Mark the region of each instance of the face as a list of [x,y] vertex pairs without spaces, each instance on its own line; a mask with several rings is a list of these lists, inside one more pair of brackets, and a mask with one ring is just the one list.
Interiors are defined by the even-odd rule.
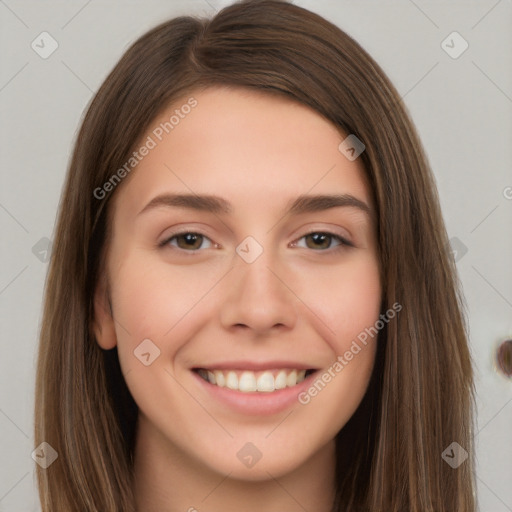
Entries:
[[[195,101],[182,100],[156,119],[141,140],[151,148],[117,190],[112,206],[112,237],[107,248],[106,283],[97,287],[95,336],[103,349],[116,347],[129,390],[139,407],[139,436],[150,437],[162,453],[183,458],[225,475],[254,480],[283,475],[301,467],[328,446],[358,407],[369,382],[375,357],[376,339],[354,349],[354,340],[379,319],[381,288],[371,195],[360,159],[350,161],[337,148],[346,136],[310,108],[280,98],[246,90],[214,88],[192,94]],[[179,112],[167,134],[160,123],[168,122],[177,108]],[[105,301],[105,293],[110,298],[112,315]]]

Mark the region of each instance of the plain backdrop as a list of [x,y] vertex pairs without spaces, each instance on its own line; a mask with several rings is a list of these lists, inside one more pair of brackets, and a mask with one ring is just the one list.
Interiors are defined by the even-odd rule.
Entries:
[[[472,354],[475,363],[478,413],[476,438],[479,503],[481,512],[512,512],[512,382],[496,370],[495,351],[500,342],[512,336],[512,187],[512,44],[512,9],[511,0],[453,1],[303,1],[294,2],[326,17],[354,37],[384,69],[400,93],[418,129],[437,182],[443,212],[467,302]],[[166,19],[183,14],[208,16],[229,3],[212,0],[176,1],[121,1],[84,0],[75,2],[0,0],[0,116],[1,166],[0,218],[1,234],[0,297],[1,316],[0,403],[0,512],[39,511],[32,454],[35,361],[45,275],[59,196],[77,129],[89,100],[128,46],[144,32]],[[57,49],[45,59],[31,45],[46,37],[45,52],[58,43]]]

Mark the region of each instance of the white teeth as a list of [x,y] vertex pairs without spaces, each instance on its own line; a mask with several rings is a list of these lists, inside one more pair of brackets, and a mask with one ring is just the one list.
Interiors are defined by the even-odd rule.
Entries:
[[290,387],[296,385],[297,381],[297,371],[295,370],[293,370],[288,374],[287,379],[287,386]]
[[257,390],[256,379],[254,373],[246,371],[242,373],[239,379],[238,386],[239,391],[246,392],[253,392]]
[[268,370],[259,376],[257,382],[257,390],[261,392],[270,392],[274,391],[275,387],[275,383],[273,375]]
[[226,386],[226,380],[224,375],[223,372],[217,370],[217,371],[214,372],[214,374],[216,381],[216,385],[220,387],[222,387]]
[[231,371],[227,373],[226,383],[226,387],[227,387],[233,390],[238,390],[238,378],[235,372]]
[[268,370],[263,372],[241,371],[204,370],[204,368],[197,371],[203,379],[214,385],[221,387],[226,387],[230,389],[246,393],[258,391],[267,393],[293,386],[305,380],[306,370],[280,370],[277,372]]
[[277,375],[275,378],[275,389],[279,390],[285,388],[287,383],[286,372],[282,369]]

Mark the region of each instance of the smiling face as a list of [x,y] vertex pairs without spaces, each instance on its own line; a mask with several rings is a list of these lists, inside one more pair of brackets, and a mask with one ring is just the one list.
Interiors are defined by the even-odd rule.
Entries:
[[[112,206],[112,237],[108,245],[106,271],[114,321],[109,314],[101,285],[96,293],[96,335],[99,345],[108,350],[117,344],[120,363],[130,391],[140,410],[137,436],[167,463],[176,460],[246,480],[261,480],[298,470],[326,450],[331,454],[335,436],[351,417],[366,391],[375,358],[376,340],[371,341],[334,373],[331,365],[348,351],[359,334],[379,320],[381,293],[373,207],[360,158],[350,162],[337,148],[345,136],[313,110],[279,97],[238,89],[214,88],[192,94],[198,103],[159,141],[152,130],[171,117],[179,102],[153,122],[143,141],[150,135],[156,143],[118,190]],[[330,368],[331,377],[313,397],[308,391]],[[310,396],[307,405],[298,400],[299,393]]]

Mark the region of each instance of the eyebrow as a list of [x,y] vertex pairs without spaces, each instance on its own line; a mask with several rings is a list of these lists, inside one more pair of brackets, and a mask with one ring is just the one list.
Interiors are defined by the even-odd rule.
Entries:
[[[161,207],[172,207],[185,208],[200,211],[204,211],[217,214],[229,214],[233,211],[231,204],[223,198],[213,195],[181,194],[162,194],[154,198],[140,211],[138,215],[151,210]],[[371,217],[372,215],[372,210],[367,203],[350,194],[327,195],[322,194],[320,195],[302,195],[287,203],[287,209],[285,214],[297,215],[307,213],[322,211],[338,207],[349,207],[358,209]]]

